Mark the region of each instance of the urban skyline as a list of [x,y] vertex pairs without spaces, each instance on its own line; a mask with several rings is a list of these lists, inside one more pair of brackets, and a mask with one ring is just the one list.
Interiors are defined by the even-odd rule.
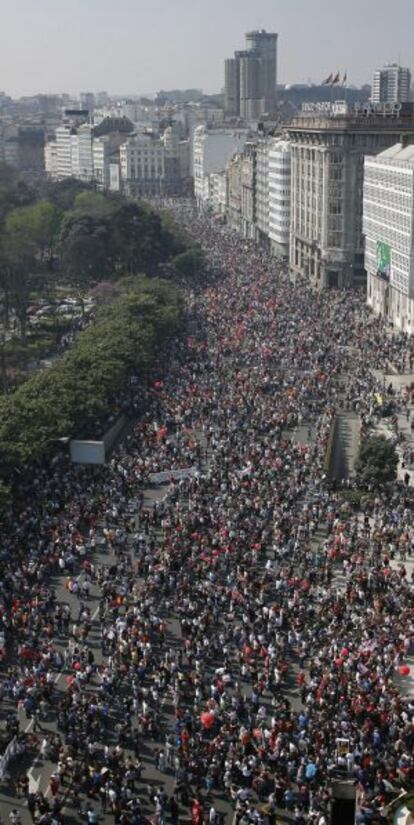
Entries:
[[41,0],[34,6],[30,0],[21,0],[8,9],[0,57],[1,88],[16,97],[44,92],[62,92],[77,93],[82,89],[108,89],[110,94],[153,93],[160,88],[201,87],[208,93],[219,92],[223,86],[222,68],[224,60],[249,29],[262,28],[279,33],[279,75],[281,83],[311,81],[318,82],[331,71],[347,70],[349,83],[359,85],[370,81],[374,67],[379,62],[397,61],[406,66],[411,65],[410,21],[414,24],[414,8],[409,0],[400,0],[398,16],[385,1],[366,0],[362,7],[356,0],[349,0],[345,14],[342,5],[324,0],[316,0],[311,4],[298,0],[294,3],[281,0],[276,11],[272,0],[260,0],[253,9],[247,0],[229,0],[225,6],[214,0],[206,8],[199,1],[179,0],[178,7],[163,0],[155,0],[150,6],[128,0],[119,0],[116,16],[108,0],[91,0],[86,4],[77,0],[69,7],[58,8],[49,0]]

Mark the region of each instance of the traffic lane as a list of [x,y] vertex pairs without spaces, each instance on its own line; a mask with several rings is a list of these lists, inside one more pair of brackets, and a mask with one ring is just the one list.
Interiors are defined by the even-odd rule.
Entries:
[[[101,595],[101,590],[94,577],[88,599],[77,596],[69,591],[66,584],[70,571],[65,571],[60,575],[51,577],[48,584],[54,590],[57,604],[68,604],[72,615],[69,635],[53,637],[53,645],[62,655],[66,655],[74,621],[78,617],[81,603],[85,604],[91,609],[91,626],[86,645],[93,650],[96,666],[102,663],[101,634],[101,626],[99,618],[99,606]],[[6,785],[2,783],[0,798],[1,808],[8,816],[13,808],[18,808],[20,813],[25,810],[25,802],[17,797],[15,783],[20,773],[27,773],[30,784],[30,790],[34,792],[39,791],[49,796],[49,779],[55,768],[55,764],[35,753],[28,754],[22,762],[13,761],[10,766],[11,781]],[[108,548],[101,524],[97,531],[96,546],[93,551],[88,548],[84,558],[94,563],[97,572],[99,567],[117,564],[117,556]],[[52,707],[40,721],[40,730],[35,733],[39,740],[38,751],[44,734],[59,734],[56,710]],[[166,498],[170,485],[151,486],[144,491],[144,508],[152,508],[156,502]],[[72,673],[66,662],[61,670],[56,675],[54,685],[56,699],[67,690],[66,679]],[[29,718],[22,708],[18,708],[17,713],[21,732],[28,734],[33,733],[34,723],[33,718]],[[82,561],[76,560],[73,575],[82,580]],[[136,517],[139,511],[135,510],[131,515]],[[31,820],[26,808],[26,812]]]

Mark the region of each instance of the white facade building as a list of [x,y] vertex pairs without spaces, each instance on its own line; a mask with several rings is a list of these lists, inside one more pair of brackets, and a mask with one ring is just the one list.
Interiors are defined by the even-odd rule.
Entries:
[[[141,195],[175,194],[181,192],[185,186],[189,186],[190,173],[189,164],[189,142],[180,140],[178,134],[167,128],[162,138],[158,138],[158,133],[142,131],[131,132],[132,125],[123,118],[112,118],[104,120],[97,128],[87,124],[66,122],[56,129],[56,140],[47,144],[44,151],[45,170],[52,179],[61,180],[70,177],[85,181],[96,181],[100,189],[114,188],[117,180],[121,189],[123,184],[132,194]],[[115,176],[111,178],[111,166],[114,162],[120,167]]]
[[44,149],[45,167],[46,171],[53,179],[62,180],[69,177],[73,177],[85,181],[93,181],[94,174],[93,151],[93,128],[87,124],[76,127],[70,124],[63,124],[56,129],[56,140],[46,144]]
[[272,251],[275,255],[286,258],[289,256],[290,220],[291,188],[291,147],[289,141],[275,139],[270,143],[269,154],[268,186],[269,192],[269,235]]
[[119,159],[119,147],[123,139],[118,133],[111,135],[105,135],[98,138],[94,138],[93,143],[93,169],[94,179],[100,189],[110,188],[110,166],[114,159],[116,153]]
[[72,159],[72,176],[80,180],[87,182],[91,181],[94,175],[93,164],[93,130],[90,125],[86,124],[79,127],[71,137]]
[[364,242],[362,226],[364,159],[365,155],[376,155],[394,145],[404,133],[410,140],[414,140],[414,118],[409,110],[398,114],[370,111],[368,107],[366,112],[354,111],[344,114],[310,114],[293,118],[285,128],[291,143],[291,209],[290,232],[290,271],[293,276],[308,278],[312,285],[320,289],[328,287],[339,288],[366,284],[366,272],[364,264]]
[[159,194],[163,189],[165,174],[165,155],[163,142],[154,136],[147,134],[134,134],[123,143],[120,148],[120,163],[121,177],[126,189],[136,194]]
[[371,100],[375,103],[387,102],[392,103],[401,103],[410,101],[411,73],[409,69],[402,67],[397,64],[389,64],[375,71],[373,76]]
[[248,130],[213,129],[209,130],[204,126],[199,126],[194,133],[193,161],[194,193],[199,206],[209,200],[210,190],[208,179],[210,174],[223,172],[232,156],[237,152],[241,151],[248,137]]
[[367,301],[376,314],[386,317],[400,330],[414,334],[414,145],[404,146],[397,144],[375,157],[366,157],[364,166],[363,227],[365,238],[365,267],[368,275],[367,290]]
[[56,169],[57,167],[56,176],[59,181],[60,180],[73,176],[72,161],[72,145],[73,127],[69,125],[62,125],[56,129],[56,148],[57,160]]
[[45,144],[44,152],[45,164],[45,169],[46,173],[50,178],[55,179],[57,178],[58,170],[58,159],[57,144],[56,139],[55,141],[51,141]]

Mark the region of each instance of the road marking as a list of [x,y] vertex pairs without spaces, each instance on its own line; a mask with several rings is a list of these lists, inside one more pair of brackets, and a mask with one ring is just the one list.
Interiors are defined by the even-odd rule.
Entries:
[[27,774],[27,775],[29,779],[29,792],[33,793],[37,793],[39,788],[41,777],[41,773],[37,779],[34,778],[33,773],[34,767],[32,766],[29,770]]

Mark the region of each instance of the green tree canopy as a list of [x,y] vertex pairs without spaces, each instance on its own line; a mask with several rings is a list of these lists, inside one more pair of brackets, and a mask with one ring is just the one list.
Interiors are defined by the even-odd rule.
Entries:
[[22,181],[18,172],[14,168],[4,164],[0,164],[0,226],[4,223],[6,216],[10,210],[19,207],[28,205],[36,200],[36,192],[25,183],[27,182]]
[[96,218],[108,218],[116,212],[118,206],[117,199],[108,194],[90,191],[85,191],[76,195],[73,206],[73,211],[76,213],[87,214]]
[[170,237],[163,229],[160,217],[154,212],[141,204],[131,203],[125,203],[116,211],[111,222],[114,235],[114,242],[117,252],[118,267],[129,274],[135,274],[143,271],[150,275],[156,272],[159,263],[166,260],[170,254]]
[[373,435],[363,441],[360,448],[358,460],[356,466],[356,470],[361,480],[367,483],[372,483],[376,485],[387,483],[395,480],[397,473],[398,461],[399,461],[396,449],[392,442],[382,435]]
[[113,256],[112,233],[109,221],[105,218],[98,217],[85,213],[69,212],[65,217],[62,223],[60,242],[63,278],[81,288],[87,288],[97,280],[102,280],[109,276],[113,269]]
[[41,183],[39,189],[41,197],[51,202],[60,210],[64,212],[74,209],[76,197],[80,194],[86,192],[94,193],[94,189],[92,185],[78,180],[74,178],[68,178],[59,182],[45,181]]
[[35,204],[15,209],[8,213],[6,220],[6,236],[15,239],[26,247],[31,246],[33,253],[38,253],[42,260],[46,254],[51,255],[58,236],[61,219],[61,213],[53,204],[45,200],[39,200]]
[[168,338],[177,333],[180,328],[183,304],[181,295],[175,286],[159,279],[149,279],[142,277],[135,279],[134,290],[124,294],[100,312],[97,322],[82,333],[67,354],[46,371],[35,375],[11,395],[0,398],[0,467],[6,480],[17,466],[40,456],[51,449],[51,442],[62,437],[96,437],[105,430],[111,400],[124,386],[129,374],[144,373],[153,363],[159,346]]
[[178,277],[187,280],[193,280],[198,277],[206,266],[205,256],[202,250],[198,247],[193,247],[177,255],[172,261],[173,268]]

